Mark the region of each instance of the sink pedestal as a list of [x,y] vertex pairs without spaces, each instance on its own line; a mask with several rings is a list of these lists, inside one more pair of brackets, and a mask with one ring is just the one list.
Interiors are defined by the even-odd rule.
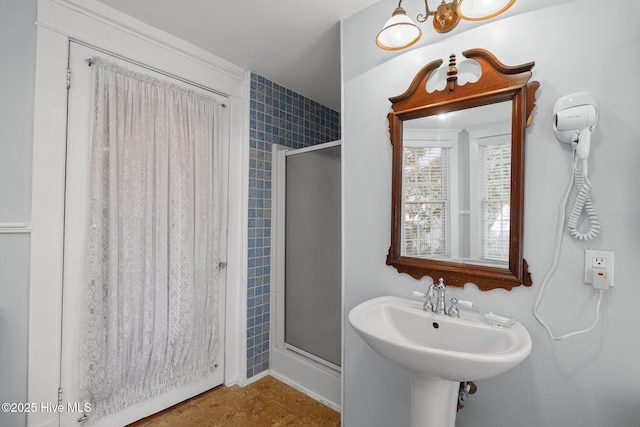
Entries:
[[530,354],[532,343],[526,328],[517,321],[509,328],[498,328],[487,323],[479,313],[463,311],[459,318],[439,315],[430,311],[424,311],[422,303],[395,296],[373,298],[360,304],[350,311],[348,318],[355,331],[379,354],[407,369],[411,376],[411,427],[455,427],[456,413],[460,381],[481,380],[507,371],[523,361]]
[[459,382],[454,382],[445,380],[431,379],[424,378],[415,373],[411,373],[411,427],[455,427],[459,387]]

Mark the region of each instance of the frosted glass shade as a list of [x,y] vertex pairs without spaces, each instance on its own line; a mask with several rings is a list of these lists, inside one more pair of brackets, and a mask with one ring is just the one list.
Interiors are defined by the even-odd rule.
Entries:
[[462,0],[458,8],[458,14],[462,19],[474,21],[488,19],[496,16],[502,13],[514,4],[515,0]]
[[376,38],[376,42],[379,47],[386,50],[398,50],[406,48],[414,44],[420,39],[422,32],[406,14],[402,8],[399,8],[394,11],[393,15],[386,23],[383,28],[378,34]]

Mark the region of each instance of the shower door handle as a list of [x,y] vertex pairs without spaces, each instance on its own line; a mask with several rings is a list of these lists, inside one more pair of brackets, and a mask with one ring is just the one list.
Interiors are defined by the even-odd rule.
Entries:
[[222,261],[218,263],[218,269],[221,270],[225,269],[227,267],[227,263]]

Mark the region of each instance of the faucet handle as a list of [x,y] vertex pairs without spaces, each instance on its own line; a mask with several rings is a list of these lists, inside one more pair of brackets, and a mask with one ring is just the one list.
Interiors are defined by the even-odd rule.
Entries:
[[459,318],[458,301],[456,298],[451,298],[451,304],[449,308],[448,309],[447,314],[450,318],[451,317]]
[[434,310],[433,303],[432,305],[431,299],[433,298],[434,294],[433,289],[433,285],[430,285],[430,286],[427,292],[425,293],[417,291],[413,291],[412,294],[413,296],[422,298],[426,299],[423,305],[423,311],[429,311],[433,312]]

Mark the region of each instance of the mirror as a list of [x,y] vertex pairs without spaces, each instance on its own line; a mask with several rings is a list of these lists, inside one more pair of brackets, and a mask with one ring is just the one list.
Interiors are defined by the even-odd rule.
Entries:
[[400,254],[404,256],[508,268],[509,245],[511,143],[511,104],[507,101],[410,120],[403,123],[403,132],[401,241]]
[[532,284],[527,264],[522,257],[523,191],[523,161],[525,128],[530,123],[538,82],[529,82],[534,62],[514,67],[504,66],[487,50],[476,49],[463,52],[464,56],[480,64],[481,74],[476,82],[459,85],[455,54],[449,57],[446,89],[427,92],[427,79],[443,64],[442,60],[433,61],[420,70],[405,93],[391,99],[393,111],[388,115],[393,153],[391,245],[386,263],[418,279],[427,275],[435,280],[442,277],[447,285],[461,287],[468,282],[474,283],[482,290],[497,288],[511,289],[515,286]]

